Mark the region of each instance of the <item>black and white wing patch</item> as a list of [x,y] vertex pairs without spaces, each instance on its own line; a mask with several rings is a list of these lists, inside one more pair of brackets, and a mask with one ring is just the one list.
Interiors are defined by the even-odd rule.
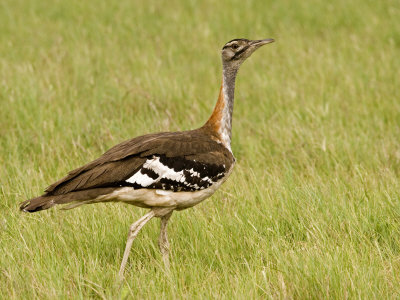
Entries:
[[184,157],[175,157],[157,156],[155,155],[150,158],[148,158],[139,170],[125,181],[123,185],[131,186],[137,189],[141,188],[171,190],[175,192],[182,191],[195,191],[205,189],[209,187],[224,177],[228,171],[225,165],[213,164],[200,162],[195,160],[191,160]]

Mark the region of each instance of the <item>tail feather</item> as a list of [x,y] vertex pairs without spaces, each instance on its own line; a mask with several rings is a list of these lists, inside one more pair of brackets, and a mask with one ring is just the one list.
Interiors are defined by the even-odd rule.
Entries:
[[54,201],[54,197],[50,196],[43,195],[38,197],[28,200],[25,201],[20,204],[20,210],[24,211],[25,212],[35,212],[47,209],[55,205]]
[[[108,194],[113,192],[116,188],[94,188],[96,189],[91,189],[73,192],[68,193],[59,195],[52,195],[48,193],[38,197],[20,203],[20,210],[26,212],[30,212],[30,213],[48,209],[52,207],[57,204],[65,204],[73,202],[78,202],[82,201],[82,205],[91,201],[87,200],[93,200],[99,196]],[[73,205],[69,208],[75,207],[80,205]]]

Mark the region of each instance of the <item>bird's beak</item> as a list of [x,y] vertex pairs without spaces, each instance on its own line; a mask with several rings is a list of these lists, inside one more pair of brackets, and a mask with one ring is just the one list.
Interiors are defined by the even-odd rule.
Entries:
[[251,45],[256,48],[258,48],[266,44],[274,42],[274,39],[264,39],[262,40],[255,40],[251,42]]

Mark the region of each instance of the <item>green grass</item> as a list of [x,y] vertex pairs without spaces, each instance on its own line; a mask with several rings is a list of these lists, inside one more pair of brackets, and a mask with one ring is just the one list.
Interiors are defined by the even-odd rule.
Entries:
[[[118,1],[80,1],[2,0],[0,7],[0,299],[169,298],[222,298],[226,299],[283,298],[341,299],[345,298],[378,299],[400,297],[400,89],[400,5],[397,0],[279,1]],[[119,287],[115,280],[124,248],[128,226],[146,211],[122,204],[97,204],[69,211],[54,209],[34,214],[21,214],[17,208],[20,201],[40,194],[45,187],[74,168],[96,157],[115,144],[132,137],[154,131],[191,129],[202,125],[209,115],[217,97],[221,78],[220,49],[225,42],[236,37],[275,38],[276,43],[263,47],[245,63],[239,73],[237,84],[232,147],[237,159],[235,170],[225,185],[211,198],[194,208],[173,214],[169,228],[172,251],[170,275],[165,272],[157,246],[159,223],[153,220],[145,227],[134,244],[128,264],[126,281]]]

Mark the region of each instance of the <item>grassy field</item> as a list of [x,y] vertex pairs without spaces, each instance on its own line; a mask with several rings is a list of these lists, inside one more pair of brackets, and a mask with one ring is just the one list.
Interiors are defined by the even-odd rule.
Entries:
[[[400,298],[400,3],[396,0],[338,0],[333,3],[320,1],[176,1],[80,1],[2,0],[0,7],[0,299],[173,298],[221,298],[226,299],[287,298],[342,299]],[[214,196],[194,208],[173,214],[169,228],[172,251],[170,274],[165,272],[157,245],[159,222],[155,220],[145,227],[134,244],[128,264],[126,281],[120,287],[115,280],[123,253],[129,224],[144,214],[145,210],[121,204],[99,204],[66,211],[54,209],[35,214],[20,214],[17,203],[41,193],[45,187],[74,168],[96,157],[115,144],[135,136],[155,131],[193,129],[203,124],[211,112],[218,94],[221,77],[220,48],[229,40],[237,37],[258,38],[275,38],[277,42],[260,49],[241,68],[237,82],[232,148],[237,160],[236,168],[229,180]]]

